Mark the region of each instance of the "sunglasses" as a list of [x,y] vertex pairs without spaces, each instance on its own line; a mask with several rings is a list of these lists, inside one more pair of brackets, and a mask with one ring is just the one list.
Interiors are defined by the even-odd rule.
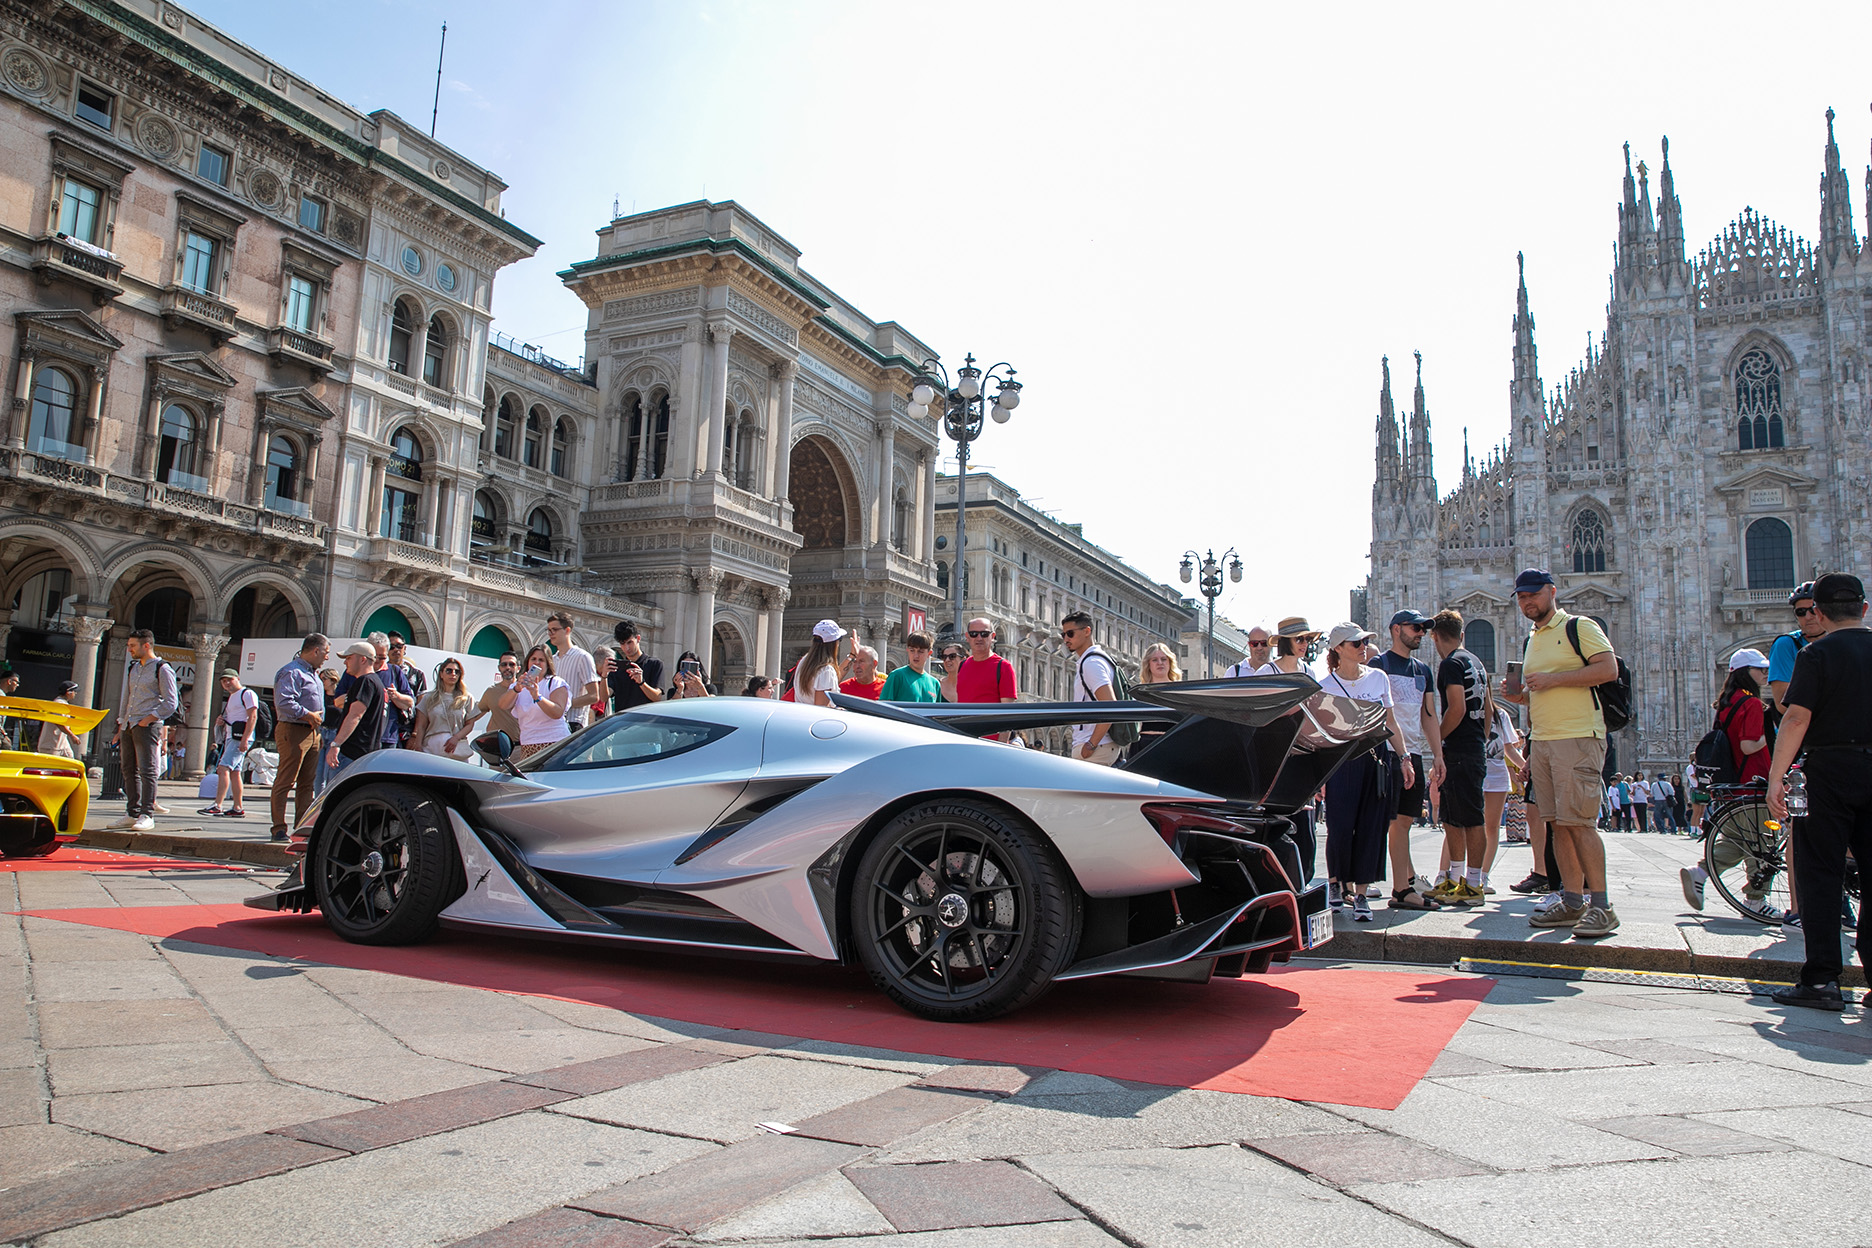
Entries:
[[959,660],[964,657],[960,652],[954,651],[947,651],[941,657],[946,661],[954,661]]
[[1069,638],[1075,637],[1080,630],[1077,628],[1061,628],[1061,636]]
[[1250,648],[1268,648],[1272,643],[1268,640],[1264,640],[1260,641],[1250,640],[1248,644]]
[[1796,607],[1793,614],[1798,618],[1804,618],[1817,613],[1817,607]]
[[968,636],[972,638],[991,638],[993,634],[991,630],[968,630]]

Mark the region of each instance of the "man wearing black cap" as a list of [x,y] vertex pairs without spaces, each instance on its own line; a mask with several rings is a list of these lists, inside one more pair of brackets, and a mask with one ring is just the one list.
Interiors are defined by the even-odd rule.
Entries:
[[1814,601],[1815,582],[1809,581],[1797,587],[1789,597],[1789,604],[1796,619],[1797,628],[1776,638],[1770,650],[1767,680],[1775,709],[1785,714],[1785,695],[1796,658],[1805,645],[1825,634],[1824,618]]
[[1384,672],[1391,683],[1395,714],[1411,758],[1415,783],[1400,790],[1388,836],[1393,888],[1392,907],[1416,910],[1440,908],[1419,887],[1411,856],[1410,837],[1411,827],[1425,816],[1428,794],[1443,784],[1445,765],[1434,674],[1428,665],[1412,656],[1425,637],[1431,619],[1412,609],[1402,609],[1391,617],[1389,631],[1392,646],[1371,665]]
[[1799,652],[1786,692],[1786,709],[1769,772],[1768,805],[1777,818],[1788,821],[1787,771],[1804,748],[1807,815],[1794,821],[1793,865],[1801,907],[1805,955],[1799,983],[1772,994],[1780,1004],[1834,1011],[1842,1010],[1840,920],[1845,856],[1849,850],[1858,862],[1861,884],[1858,943],[1862,966],[1872,955],[1872,907],[1867,906],[1867,881],[1872,869],[1872,630],[1866,629],[1864,587],[1858,577],[1835,572],[1815,581],[1812,600],[1823,618],[1824,634]]

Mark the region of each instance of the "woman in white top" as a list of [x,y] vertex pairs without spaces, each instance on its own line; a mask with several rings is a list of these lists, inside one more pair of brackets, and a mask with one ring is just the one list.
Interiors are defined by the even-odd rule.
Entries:
[[[1525,767],[1519,747],[1520,735],[1506,709],[1491,696],[1489,700],[1493,719],[1485,740],[1484,825],[1487,830],[1482,868],[1485,886],[1499,847],[1504,812],[1513,786],[1511,770],[1518,775]],[[1442,870],[1446,873],[1450,862],[1447,845],[1443,851]]]
[[512,713],[520,728],[521,740],[513,755],[516,760],[524,759],[568,737],[571,731],[564,719],[570,699],[569,686],[555,675],[552,655],[544,645],[537,645],[528,651],[522,672],[508,687],[499,700],[501,708]]
[[453,657],[445,660],[437,670],[435,686],[418,701],[413,736],[423,752],[467,760],[469,729],[475,715],[475,701],[463,685],[463,665]]
[[[1371,913],[1365,887],[1384,877],[1387,834],[1398,792],[1414,785],[1413,767],[1397,721],[1389,679],[1383,671],[1364,666],[1365,643],[1375,635],[1350,622],[1338,624],[1326,635],[1328,673],[1320,683],[1324,693],[1383,704],[1390,738],[1389,752],[1382,746],[1342,766],[1325,785],[1329,895],[1336,907],[1349,898],[1355,921],[1370,922]],[[1392,895],[1394,906],[1417,909],[1433,908],[1407,880]]]
[[838,642],[847,632],[833,620],[827,619],[816,624],[812,631],[813,641],[795,669],[794,700],[803,705],[831,706],[830,694],[837,691],[839,683]]

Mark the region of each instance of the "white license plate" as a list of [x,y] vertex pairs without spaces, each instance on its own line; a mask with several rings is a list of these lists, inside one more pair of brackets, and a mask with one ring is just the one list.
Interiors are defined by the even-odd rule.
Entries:
[[1307,948],[1313,948],[1332,940],[1334,932],[1332,911],[1328,909],[1308,916]]

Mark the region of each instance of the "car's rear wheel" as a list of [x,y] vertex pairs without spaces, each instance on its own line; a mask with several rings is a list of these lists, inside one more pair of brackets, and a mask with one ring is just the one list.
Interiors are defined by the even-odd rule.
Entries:
[[978,1021],[1004,1014],[1037,999],[1071,960],[1079,940],[1082,902],[1076,885],[1054,849],[1033,828],[1002,812],[964,801],[940,801],[906,810],[883,828],[860,859],[851,895],[851,929],[860,959],[878,987],[910,1011],[941,1021]]
[[395,945],[421,942],[436,931],[441,911],[462,892],[459,858],[443,805],[433,794],[401,784],[370,784],[345,796],[329,817],[318,840],[309,873],[320,908],[329,926],[343,938],[360,944]]

